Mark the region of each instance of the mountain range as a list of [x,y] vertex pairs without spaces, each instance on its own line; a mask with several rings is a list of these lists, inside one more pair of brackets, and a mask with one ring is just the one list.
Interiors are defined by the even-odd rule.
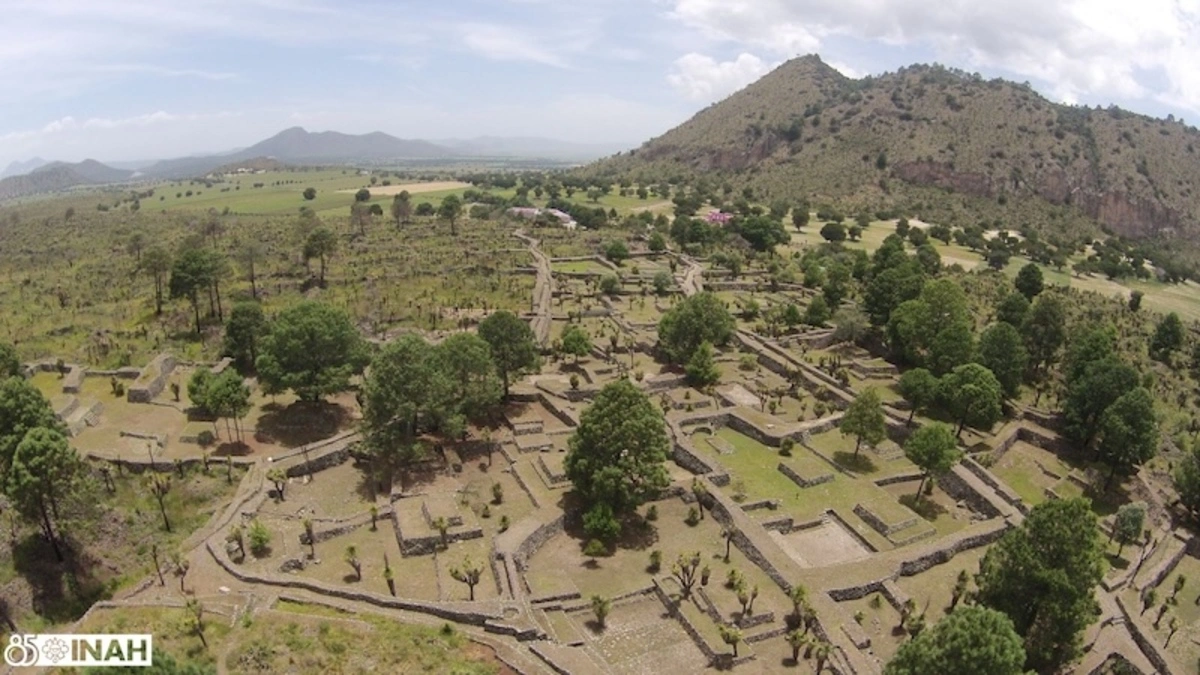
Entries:
[[381,132],[353,135],[333,131],[313,132],[294,126],[249,147],[227,152],[149,162],[122,162],[119,169],[90,159],[76,164],[51,162],[38,158],[10,164],[0,176],[0,199],[67,189],[78,186],[123,182],[132,179],[178,179],[198,177],[219,168],[264,158],[292,164],[379,162],[394,160],[462,159],[475,158],[519,158],[561,161],[588,161],[619,150],[616,146],[580,144],[541,138],[521,137],[482,137],[471,139],[449,139],[438,142],[402,139]]
[[926,213],[957,225],[995,219],[1014,230],[1024,224],[1044,226],[1056,220],[1088,220],[1121,235],[1195,241],[1200,233],[1200,131],[1172,117],[1157,119],[1110,107],[1106,109],[1058,105],[1043,98],[1027,86],[938,66],[916,65],[878,76],[852,80],[812,55],[790,60],[733,95],[700,111],[692,119],[631,151],[590,165],[583,174],[648,181],[701,176],[739,191],[749,186],[759,199],[809,199],[812,203],[871,209],[900,206],[912,214]]

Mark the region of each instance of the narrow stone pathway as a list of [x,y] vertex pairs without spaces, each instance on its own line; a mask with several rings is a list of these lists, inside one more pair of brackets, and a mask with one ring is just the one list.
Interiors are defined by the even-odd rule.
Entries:
[[540,242],[525,234],[523,230],[517,230],[513,235],[526,243],[529,251],[534,258],[537,272],[537,276],[532,296],[532,309],[533,317],[531,324],[535,337],[542,347],[547,346],[549,342],[552,322],[552,303],[554,286],[551,267],[549,259],[538,247]]

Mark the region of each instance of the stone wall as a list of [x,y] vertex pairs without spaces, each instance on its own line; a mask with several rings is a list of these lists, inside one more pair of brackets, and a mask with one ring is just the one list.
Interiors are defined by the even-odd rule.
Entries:
[[1001,513],[987,498],[976,490],[966,481],[952,471],[938,477],[937,482],[940,488],[956,501],[961,501],[967,504],[968,508],[986,518],[1001,517]]
[[823,474],[810,479],[802,476],[787,464],[781,462],[777,467],[778,470],[802,488],[806,488],[834,481],[834,477],[832,473]]
[[[431,554],[441,546],[442,538],[439,534],[417,537],[403,537],[399,539],[401,551],[404,556],[426,555]],[[484,533],[481,528],[475,527],[452,532],[448,532],[446,538],[447,544],[456,542],[482,538]],[[400,530],[398,524],[394,527],[399,534]]]
[[176,361],[173,355],[165,352],[159,354],[144,368],[136,381],[129,388],[127,392],[127,400],[132,403],[148,403],[161,393],[176,365]]
[[668,591],[661,586],[659,580],[654,579],[654,592],[662,604],[666,607],[673,617],[677,619],[691,640],[711,664],[718,655],[711,647],[688,618],[684,612],[678,610]]
[[912,576],[928,570],[936,565],[945,563],[961,552],[990,544],[996,541],[1008,531],[1009,523],[997,520],[995,525],[986,531],[945,542],[934,549],[915,558],[903,561],[899,567],[898,572],[899,576]]
[[1143,624],[1140,613],[1130,612],[1123,597],[1116,595],[1115,599],[1125,619],[1125,626],[1133,640],[1139,649],[1160,673],[1168,673],[1183,672],[1171,664],[1169,658],[1160,650],[1154,637],[1149,627]]
[[899,531],[912,527],[916,524],[919,517],[915,516],[895,523],[887,523],[867,506],[861,503],[854,505],[853,512],[870,526],[885,537],[889,537]]
[[969,471],[991,488],[996,491],[1000,498],[1023,514],[1028,515],[1029,508],[1015,493],[970,456],[965,456],[960,463]]
[[513,553],[513,557],[521,569],[525,569],[528,560],[548,541],[555,536],[563,532],[565,521],[565,515],[561,514],[555,518],[541,525],[519,544]]
[[[314,527],[313,537],[316,543],[321,543],[356,530],[371,523],[371,516],[369,511],[346,519],[331,521],[323,524],[329,526],[319,531]],[[393,510],[391,506],[386,506],[379,510],[376,516],[377,526],[379,522],[386,522],[392,520]],[[309,545],[308,538],[305,533],[300,533],[299,538],[301,545]],[[319,522],[314,521],[314,526]]]

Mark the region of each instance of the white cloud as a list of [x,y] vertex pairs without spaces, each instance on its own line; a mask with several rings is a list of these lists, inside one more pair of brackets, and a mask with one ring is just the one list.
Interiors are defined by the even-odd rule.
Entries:
[[752,54],[742,53],[734,61],[720,62],[711,57],[693,52],[685,55],[676,60],[667,78],[672,87],[691,100],[709,102],[721,99],[763,76],[775,66]]
[[[941,60],[960,67],[999,70],[1044,82],[1062,99],[1151,99],[1200,111],[1200,73],[1194,66],[1200,59],[1200,4],[1195,0],[1144,0],[1134,3],[1123,0],[995,0],[949,0],[931,4],[926,0],[671,0],[671,17],[706,38],[765,49],[781,57],[820,49],[829,36],[845,36],[871,42],[932,48]],[[1167,84],[1153,88],[1146,83],[1148,75]]]
[[463,27],[463,42],[470,49],[490,59],[502,61],[523,61],[558,67],[566,67],[566,63],[556,54],[538,45],[539,40],[531,36],[525,36],[518,31],[507,27],[489,24],[469,24]]
[[838,71],[843,75],[852,79],[860,79],[866,76],[868,73],[860,70],[848,65],[843,62],[830,60],[826,63],[831,67]]

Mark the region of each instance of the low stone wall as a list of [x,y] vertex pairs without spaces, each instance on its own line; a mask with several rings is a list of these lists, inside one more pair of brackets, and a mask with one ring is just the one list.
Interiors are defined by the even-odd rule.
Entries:
[[242,582],[302,590],[354,602],[361,602],[380,607],[421,613],[460,623],[478,626],[501,620],[503,616],[503,608],[497,605],[494,611],[489,612],[483,603],[438,603],[390,597],[370,592],[354,590],[343,586],[336,586],[298,577],[281,577],[250,572],[233,563],[222,546],[214,545],[212,537],[205,542],[205,548],[213,559],[227,572]]
[[782,473],[802,488],[807,488],[833,481],[834,477],[832,473],[819,475],[810,479],[802,476],[791,467],[782,462],[777,466],[777,470]]
[[229,368],[229,366],[233,365],[233,359],[227,356],[226,357],[215,363],[208,370],[214,375],[219,375]]
[[961,463],[964,467],[996,492],[1000,498],[1023,514],[1028,515],[1029,508],[1022,500],[985,468],[969,456],[964,456]]
[[716,652],[711,648],[684,612],[678,610],[668,591],[661,586],[657,577],[654,581],[654,592],[662,604],[666,607],[673,617],[677,619],[694,644],[704,655],[707,660],[711,664],[717,656]]
[[876,485],[882,487],[895,484],[919,480],[925,475],[921,472],[918,471],[914,472],[909,472],[887,477],[874,481]]
[[[1165,580],[1187,554],[1188,550],[1187,542],[1182,542],[1186,545],[1182,546],[1169,557],[1159,562],[1148,575],[1145,582],[1140,585],[1139,592],[1144,595],[1147,590],[1158,586]],[[1181,539],[1174,533],[1171,535],[1177,540]]]
[[856,621],[841,624],[841,630],[856,648],[862,650],[870,649],[871,644],[871,640]]
[[886,522],[866,505],[859,503],[853,508],[853,512],[879,533],[887,537],[905,529],[915,526],[920,516],[914,516],[898,522],[890,524]]
[[956,501],[962,501],[974,512],[986,518],[994,518],[1002,516],[1001,512],[983,495],[976,490],[966,481],[952,471],[938,477],[937,482],[940,488]]
[[863,536],[842,516],[834,509],[828,509],[825,513],[826,517],[837,521],[841,527],[861,545],[867,550],[874,552],[879,552],[878,548]]
[[780,501],[777,499],[764,499],[742,504],[741,507],[744,512],[749,512],[758,510],[767,509],[774,511],[780,506]]
[[835,602],[842,602],[859,599],[875,592],[881,592],[884,579],[880,579],[859,585],[836,589],[831,589],[826,592]]
[[1124,598],[1119,595],[1114,595],[1116,601],[1125,619],[1125,625],[1131,637],[1139,649],[1160,673],[1184,672],[1170,664],[1170,659],[1160,649],[1148,626],[1143,624],[1140,614],[1129,611]]
[[176,361],[173,355],[164,352],[159,354],[144,368],[136,381],[129,388],[127,392],[127,400],[132,403],[148,403],[161,393],[176,365]]
[[977,534],[958,538],[952,541],[944,543],[936,548],[912,559],[904,561],[900,564],[898,571],[899,576],[913,576],[921,573],[935,566],[949,561],[956,555],[964,551],[988,545],[996,541],[1006,533],[1010,524],[1004,521],[996,521],[996,525],[990,529]]
[[[401,551],[404,556],[411,556],[431,554],[441,546],[442,538],[439,534],[419,537],[401,537],[399,541]],[[475,527],[454,532],[448,532],[445,540],[447,544],[481,538],[484,536],[481,528]],[[395,528],[397,532],[401,532],[398,523]]]
[[520,569],[524,570],[529,559],[548,541],[555,536],[563,532],[565,523],[565,515],[561,514],[555,518],[541,525],[519,544],[513,552],[513,557]]
[[[314,529],[314,534],[315,543],[321,543],[349,533],[365,526],[369,526],[372,519],[369,511],[349,518],[327,523],[330,527],[320,530]],[[393,510],[391,506],[384,506],[376,515],[377,527],[380,522],[390,522],[393,516]],[[308,538],[305,533],[300,533],[299,538],[301,545],[309,545]]]
[[288,467],[285,472],[288,477],[292,478],[319,472],[341,465],[351,458],[351,444],[331,451],[310,451],[309,460]]

